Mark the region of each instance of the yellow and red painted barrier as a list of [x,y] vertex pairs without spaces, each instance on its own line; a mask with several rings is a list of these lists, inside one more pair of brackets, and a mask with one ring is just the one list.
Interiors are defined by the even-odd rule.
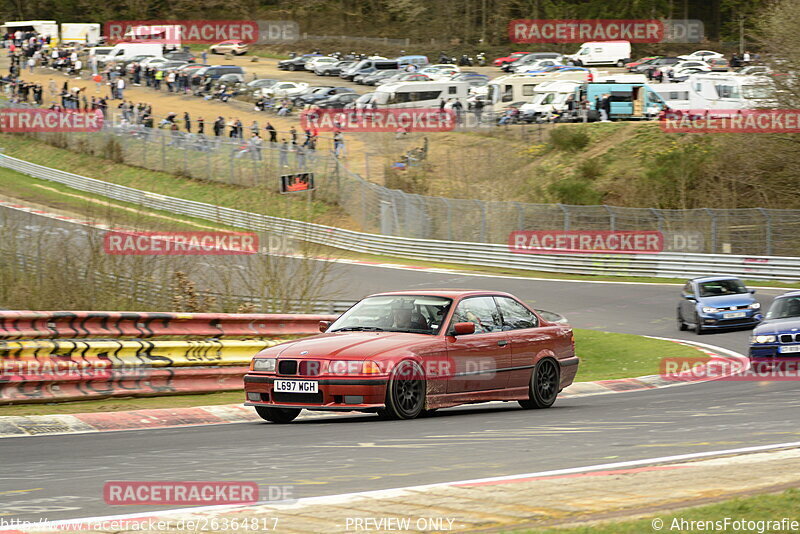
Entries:
[[324,320],[333,321],[336,315],[276,314],[227,314],[193,313],[126,312],[81,311],[0,311],[0,339],[112,338],[149,338],[163,336],[228,337],[259,337],[308,335],[318,333],[318,322]]

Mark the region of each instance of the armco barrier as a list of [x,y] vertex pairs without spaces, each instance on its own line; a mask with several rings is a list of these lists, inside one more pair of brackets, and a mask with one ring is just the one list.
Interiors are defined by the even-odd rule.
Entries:
[[702,275],[729,274],[756,280],[800,281],[800,258],[794,257],[724,255],[676,253],[609,255],[599,254],[517,254],[510,252],[505,244],[440,241],[362,233],[333,227],[274,217],[139,190],[42,166],[7,156],[0,156],[0,165],[34,177],[63,184],[75,189],[157,210],[194,217],[251,231],[270,232],[294,239],[357,252],[450,263],[563,273],[626,276],[674,277],[681,278]]
[[117,370],[89,370],[69,372],[56,372],[48,374],[20,374],[0,376],[0,402],[9,404],[62,401],[89,400],[111,397],[144,396],[156,396],[186,393],[204,393],[243,390],[243,377],[248,367],[238,367],[168,368]]
[[69,338],[101,337],[108,338],[132,337],[147,338],[162,336],[243,337],[263,337],[291,335],[307,335],[319,333],[318,326],[319,321],[336,319],[331,315],[269,314],[159,313],[135,312],[70,311],[0,311],[0,339]]
[[241,366],[248,365],[253,356],[260,350],[278,344],[273,340],[228,340],[178,341],[117,340],[30,340],[26,341],[0,341],[0,363],[2,374],[13,373],[30,374],[34,372],[43,373],[74,369],[133,369],[141,367]]

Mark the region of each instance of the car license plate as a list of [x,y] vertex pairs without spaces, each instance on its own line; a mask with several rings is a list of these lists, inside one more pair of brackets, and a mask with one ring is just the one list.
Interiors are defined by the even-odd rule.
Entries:
[[295,393],[318,393],[318,381],[296,380],[274,380],[274,392]]
[[724,314],[724,318],[728,319],[737,318],[741,318],[746,317],[746,313],[744,312],[735,312],[731,313],[726,313]]
[[792,345],[788,346],[783,346],[779,347],[779,352],[782,353],[796,353],[800,352],[800,345]]

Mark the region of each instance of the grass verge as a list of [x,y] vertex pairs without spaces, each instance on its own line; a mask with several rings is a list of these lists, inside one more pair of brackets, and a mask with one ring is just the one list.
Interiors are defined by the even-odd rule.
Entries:
[[[577,329],[575,333],[577,351],[581,361],[577,381],[590,381],[658,374],[658,365],[661,358],[682,356],[693,357],[703,356],[696,349],[675,343],[626,334],[608,333]],[[137,398],[119,398],[58,403],[0,406],[0,416],[62,414],[167,408],[241,403],[245,400],[241,391],[208,394]]]
[[[797,520],[796,510],[800,509],[800,489],[790,489],[779,493],[737,498],[710,505],[682,509],[659,514],[655,514],[636,520],[595,523],[584,526],[572,528],[521,530],[509,531],[515,534],[542,534],[547,533],[570,534],[634,534],[662,532],[684,533],[697,532],[746,532],[796,533],[797,529],[784,528],[789,526],[780,524],[782,519]],[[723,521],[728,517],[732,521],[743,520],[756,522],[755,529],[748,528],[734,530],[732,526],[715,528],[711,526],[713,521]],[[659,530],[653,527],[657,524],[663,525]],[[768,525],[768,521],[776,523]],[[691,522],[695,522],[693,529]]]

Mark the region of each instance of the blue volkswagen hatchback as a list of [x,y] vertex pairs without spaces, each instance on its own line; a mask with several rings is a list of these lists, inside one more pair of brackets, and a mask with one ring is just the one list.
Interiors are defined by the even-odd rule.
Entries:
[[800,291],[793,291],[777,297],[772,303],[764,321],[755,328],[751,336],[749,353],[751,360],[767,359],[771,360],[782,357],[800,357]]
[[761,306],[754,296],[755,290],[747,288],[741,280],[732,276],[711,276],[691,279],[683,286],[682,299],[677,308],[677,323],[680,330],[686,330],[691,327],[698,335],[710,330],[729,328],[752,327],[759,323],[763,317],[759,311]]

